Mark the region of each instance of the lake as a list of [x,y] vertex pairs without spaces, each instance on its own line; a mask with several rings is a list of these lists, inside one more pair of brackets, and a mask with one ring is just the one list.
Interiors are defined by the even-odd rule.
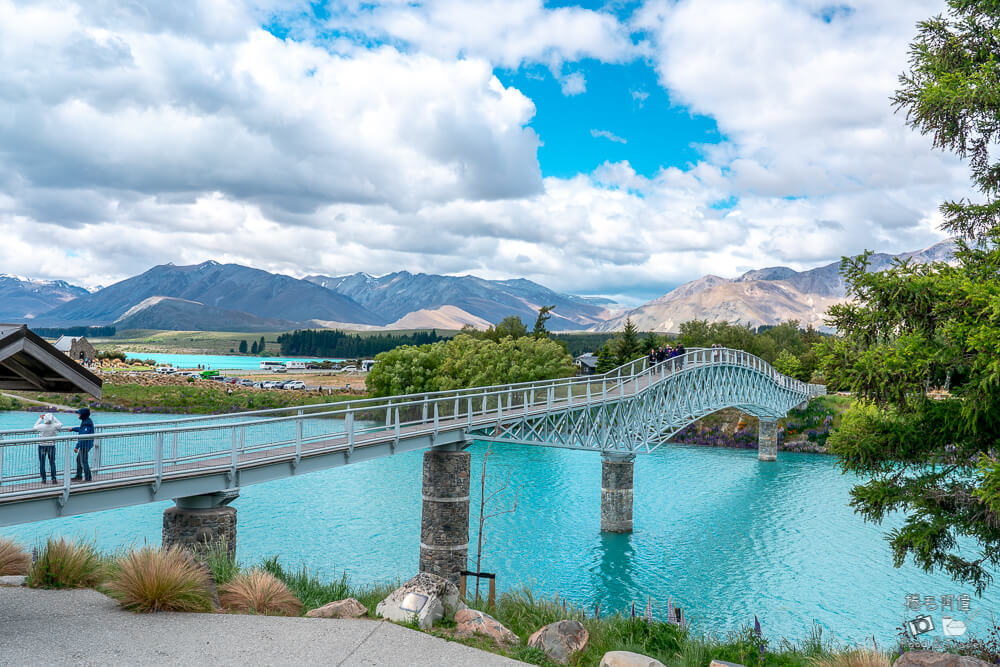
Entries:
[[[778,463],[759,463],[755,451],[673,446],[636,458],[634,534],[603,534],[599,531],[601,464],[598,454],[551,448],[497,445],[487,475],[492,482],[510,473],[512,484],[520,487],[517,511],[488,521],[482,569],[496,573],[500,590],[530,585],[537,594],[557,595],[592,611],[598,601],[603,611],[627,609],[632,602],[642,611],[651,597],[655,614],[663,611],[668,595],[685,609],[698,630],[722,632],[760,618],[764,633],[772,639],[805,637],[814,621],[841,641],[862,642],[876,635],[881,647],[892,641],[905,615],[904,597],[972,594],[969,627],[982,632],[992,611],[1000,609],[1000,592],[989,592],[981,599],[941,574],[927,574],[910,565],[895,570],[882,533],[897,522],[880,527],[864,523],[847,505],[854,478],[840,473],[832,456],[780,453]],[[303,563],[331,578],[345,571],[355,583],[395,581],[413,576],[417,567],[421,503],[421,454],[416,452],[244,488],[237,502],[239,529],[238,558],[250,564],[274,553],[293,566]],[[124,544],[159,544],[165,502],[0,529],[30,545],[51,534],[84,536],[108,551]],[[472,446],[472,545],[474,550],[480,469],[485,445]],[[0,412],[0,429],[33,424],[36,414]],[[97,415],[97,423],[149,419],[149,415]],[[941,612],[930,612],[939,628]]]
[[261,361],[272,361],[284,363],[290,361],[303,361],[307,363],[314,363],[325,360],[340,362],[344,359],[331,358],[273,357],[229,355],[208,355],[157,353],[127,353],[127,359],[144,360],[150,359],[159,364],[168,364],[177,368],[197,368],[199,364],[204,368],[220,370],[242,370],[259,369]]

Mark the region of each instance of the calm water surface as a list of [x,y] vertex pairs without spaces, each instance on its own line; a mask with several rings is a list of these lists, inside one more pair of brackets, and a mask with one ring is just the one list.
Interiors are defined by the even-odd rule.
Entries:
[[[308,363],[322,361],[323,359],[295,357],[272,357],[225,355],[207,355],[160,353],[127,353],[127,359],[145,360],[150,359],[159,364],[169,364],[177,368],[196,368],[199,364],[203,367],[219,370],[239,370],[260,369],[260,361],[275,361],[283,363],[290,361],[303,361]],[[331,361],[340,362],[344,359],[330,358],[323,358]]]
[[[599,601],[602,609],[644,608],[649,596],[658,612],[669,596],[686,608],[698,628],[708,631],[734,630],[758,614],[768,637],[801,639],[814,621],[843,641],[862,642],[874,634],[882,645],[891,640],[904,614],[904,596],[974,593],[943,575],[927,575],[912,566],[893,569],[881,527],[863,523],[847,504],[854,477],[841,475],[830,456],[782,453],[777,464],[759,464],[753,451],[671,446],[636,460],[634,534],[610,535],[599,532],[600,457],[594,453],[525,446],[495,446],[487,479],[503,478],[509,471],[512,483],[521,487],[516,513],[492,519],[487,527],[483,570],[496,572],[501,590],[528,584],[537,592],[562,597],[591,609]],[[421,454],[417,452],[245,488],[234,505],[239,511],[239,558],[248,564],[277,553],[288,564],[304,563],[330,577],[346,571],[355,583],[384,582],[408,578],[416,569],[419,546]],[[162,503],[0,529],[30,544],[55,533],[92,538],[104,549],[160,541]],[[972,600],[971,631],[981,630],[1000,601],[997,592]],[[473,515],[478,513],[478,490],[484,445],[472,447]],[[23,413],[0,413],[0,428],[19,427],[35,418]],[[129,415],[99,415],[104,422],[141,418]],[[940,612],[931,612],[939,628]]]

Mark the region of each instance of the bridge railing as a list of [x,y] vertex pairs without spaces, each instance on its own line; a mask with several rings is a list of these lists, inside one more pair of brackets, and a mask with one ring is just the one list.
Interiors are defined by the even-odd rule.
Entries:
[[[234,474],[241,467],[277,460],[297,460],[321,451],[352,450],[372,443],[456,429],[481,430],[523,414],[549,413],[602,402],[623,400],[677,374],[708,365],[737,365],[760,372],[778,385],[805,398],[809,393],[808,385],[779,374],[766,362],[743,351],[703,347],[650,367],[645,359],[638,359],[602,375],[598,375],[377,398],[364,398],[331,404],[203,417],[104,426],[91,436],[96,446],[91,460],[95,475],[94,485],[113,485],[123,481],[161,483],[164,478],[222,471]],[[42,440],[22,430],[0,433],[0,498],[14,494],[51,492],[51,487],[39,487],[39,445],[54,446],[61,484],[54,486],[66,496],[71,490],[68,472],[76,470],[73,451],[79,437],[75,434]],[[90,483],[71,487],[85,489]]]

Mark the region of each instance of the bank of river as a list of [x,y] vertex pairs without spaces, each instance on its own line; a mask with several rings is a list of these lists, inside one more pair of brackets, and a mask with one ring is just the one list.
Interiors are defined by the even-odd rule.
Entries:
[[325,360],[341,363],[344,359],[328,358],[321,359],[297,357],[272,357],[229,355],[208,355],[161,353],[134,353],[130,352],[125,355],[131,360],[152,360],[159,364],[168,364],[177,368],[195,368],[199,366],[216,370],[240,370],[259,369],[261,361],[271,361],[283,363],[290,361],[302,361],[306,363],[316,363]]
[[[648,596],[660,611],[669,595],[689,613],[699,630],[714,631],[734,629],[758,616],[768,637],[803,638],[815,620],[841,640],[860,642],[875,635],[883,646],[892,640],[905,612],[905,595],[973,594],[944,575],[928,575],[910,565],[894,570],[883,533],[895,524],[879,527],[863,523],[847,505],[854,477],[841,475],[832,456],[782,453],[777,464],[758,463],[755,451],[670,446],[637,459],[635,467],[635,532],[625,536],[599,532],[600,457],[590,452],[523,446],[495,446],[490,475],[493,480],[510,471],[512,484],[522,485],[517,512],[489,520],[483,568],[496,573],[501,590],[528,584],[537,594],[558,595],[592,609],[598,601],[603,610],[627,608],[633,600],[643,610]],[[346,570],[354,583],[381,582],[411,577],[417,566],[421,501],[421,454],[417,452],[248,487],[234,504],[239,512],[239,559],[249,563],[277,553],[286,564],[303,563],[331,578]],[[30,544],[53,533],[88,537],[108,551],[124,544],[159,543],[164,503],[0,529]],[[1000,603],[1000,590],[972,600],[971,630],[982,630]],[[473,446],[473,514],[484,445]],[[0,427],[8,428],[16,413],[0,414]],[[135,419],[129,415],[100,415],[100,419]],[[21,413],[15,427],[35,417]]]

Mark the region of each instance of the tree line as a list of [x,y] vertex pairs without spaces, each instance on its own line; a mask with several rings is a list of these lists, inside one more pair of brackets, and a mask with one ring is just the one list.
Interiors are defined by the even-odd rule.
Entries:
[[422,331],[409,334],[394,334],[390,333],[369,335],[349,334],[339,330],[298,330],[282,334],[277,339],[283,356],[298,356],[348,358],[370,357],[406,345],[416,346],[432,344],[446,339],[434,330],[427,332]]

